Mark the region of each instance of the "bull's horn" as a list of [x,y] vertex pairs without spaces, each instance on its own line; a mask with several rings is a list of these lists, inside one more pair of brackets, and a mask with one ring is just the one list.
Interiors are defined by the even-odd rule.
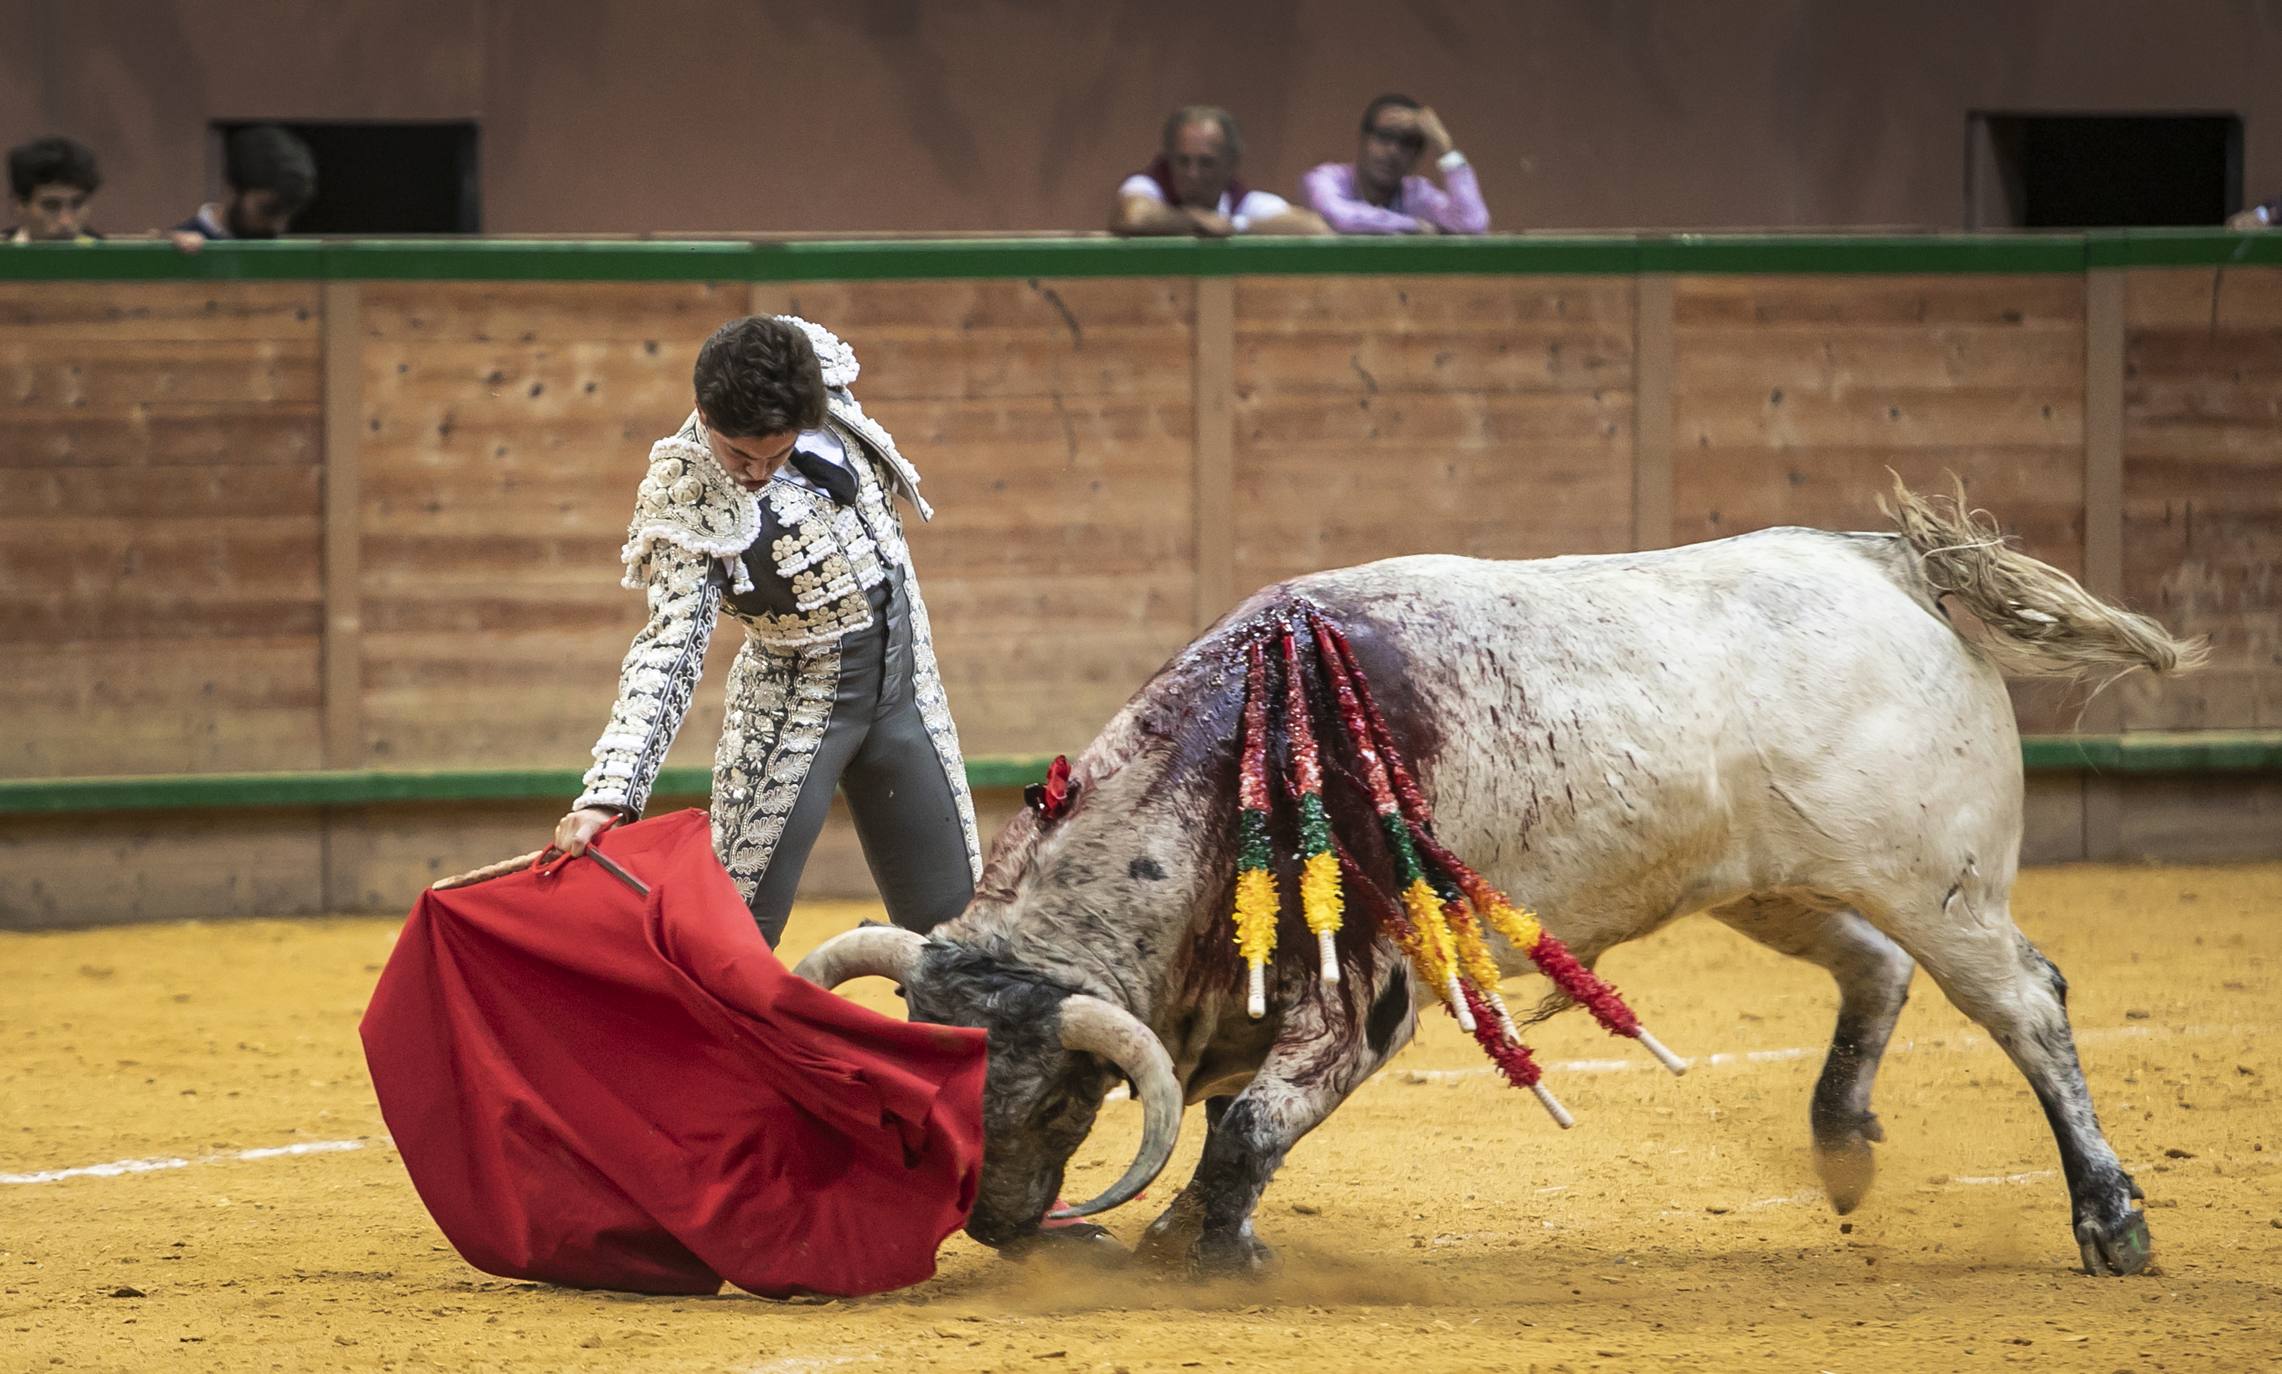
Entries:
[[917,933],[894,926],[863,926],[837,935],[817,947],[795,967],[796,975],[826,988],[834,988],[859,976],[880,976],[908,985],[916,971],[924,939]]
[[1147,1187],[1168,1163],[1176,1145],[1184,1102],[1169,1057],[1157,1036],[1128,1011],[1100,999],[1083,994],[1069,996],[1061,1005],[1060,1039],[1066,1049],[1098,1055],[1124,1071],[1144,1108],[1144,1134],[1136,1160],[1112,1186],[1092,1200],[1054,1212],[1053,1219],[1081,1217],[1106,1211],[1127,1202]]

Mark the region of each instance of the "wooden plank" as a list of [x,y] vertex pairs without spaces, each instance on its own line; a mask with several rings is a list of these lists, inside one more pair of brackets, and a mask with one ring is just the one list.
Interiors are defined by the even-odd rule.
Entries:
[[95,520],[201,520],[211,518],[301,518],[314,520],[321,512],[321,474],[315,466],[284,468],[257,464],[222,466],[199,464],[182,466],[150,464],[130,473],[104,468],[0,468],[0,523],[67,518]]
[[2282,268],[2257,266],[2138,268],[2127,273],[2127,314],[2132,330],[2180,330],[2210,334],[2222,332],[2271,330],[2282,315]]
[[[76,776],[92,773],[193,772],[304,768],[319,755],[313,675],[309,701],[270,708],[251,707],[224,714],[196,698],[164,702],[136,716],[115,718],[21,711],[12,718],[27,735],[0,748],[0,759],[11,777]],[[162,657],[153,666],[181,668],[186,678],[192,670]],[[116,661],[124,667],[136,663],[137,655],[121,654]]]
[[658,343],[661,365],[678,368],[685,383],[698,345],[718,326],[744,312],[754,287],[736,283],[674,282],[514,282],[378,281],[365,283],[361,333],[370,343],[395,347],[441,342],[537,346],[574,340]]
[[1351,330],[1300,334],[1238,332],[1235,367],[1238,387],[1287,394],[1365,397],[1391,392],[1489,390],[1583,390],[1630,387],[1633,364],[1630,327],[1520,328],[1476,336],[1451,329],[1381,334],[1370,321],[1358,321]]
[[780,315],[795,314],[792,284],[774,281],[756,281],[747,285],[743,307],[747,315]]
[[1234,601],[1235,500],[1234,371],[1236,283],[1226,279],[1200,281],[1195,290],[1192,388],[1195,422],[1192,504],[1194,512],[1194,626],[1201,631],[1219,617]]
[[0,709],[12,726],[0,735],[0,774],[13,777],[288,769],[313,767],[319,756],[319,685],[316,638],[314,634],[216,640],[169,636],[47,643],[32,653],[11,653],[11,671],[0,680]]
[[[122,600],[146,595],[203,591],[307,596],[312,601],[318,596],[315,562],[317,521],[306,517],[217,517],[183,520],[54,516],[38,520],[0,520],[0,591],[22,594],[112,594]],[[57,550],[70,549],[75,557],[58,559]]]
[[369,345],[364,351],[363,396],[368,424],[397,410],[417,427],[433,428],[440,438],[449,439],[461,415],[485,414],[494,423],[512,419],[589,421],[600,427],[624,424],[630,415],[647,416],[655,437],[672,431],[689,411],[691,361],[698,340],[674,349],[650,340],[554,340],[540,346],[475,342],[441,342],[417,345]]
[[2083,381],[2083,331],[2074,323],[2029,327],[1887,324],[1808,329],[1726,326],[1689,328],[1675,375],[1675,389],[1688,393],[1781,388],[1784,392],[1838,395],[1865,390],[1976,387],[2074,387]]
[[929,401],[996,402],[1026,399],[1188,400],[1193,353],[1187,331],[1149,330],[1117,335],[1105,330],[1088,331],[1084,348],[1075,345],[1074,336],[1026,333],[996,338],[934,333],[910,338],[871,337],[861,355],[864,371],[858,394],[866,404]]
[[892,414],[898,445],[921,457],[923,476],[931,492],[941,483],[995,484],[993,492],[1015,487],[996,476],[1001,461],[1027,462],[1042,456],[1069,464],[1113,465],[1121,460],[1158,465],[1176,453],[1185,460],[1194,438],[1194,413],[1188,395],[1175,398],[1095,398],[1075,408],[1064,398],[1007,398],[985,405],[944,402],[899,401],[882,408],[882,414]]
[[2080,566],[2082,461],[2078,450],[2058,447],[1990,446],[1921,449],[1827,446],[1791,452],[1711,448],[1682,449],[1675,482],[1676,538],[1684,541],[1727,536],[1782,523],[1851,530],[1889,528],[1876,503],[1896,475],[1916,490],[1944,490],[1953,474],[1964,479],[1971,499],[1993,511],[2030,553],[2072,571]]
[[16,406],[102,409],[129,399],[146,404],[314,402],[319,398],[318,351],[314,341],[265,339],[188,344],[164,340],[132,340],[54,344],[0,336],[0,385]]
[[324,587],[324,630],[321,648],[324,686],[324,762],[330,768],[356,767],[362,762],[361,691],[361,503],[359,446],[363,432],[360,283],[335,280],[324,285],[325,456],[323,569]]
[[2052,445],[2079,451],[2082,437],[2081,378],[2067,386],[2040,388],[1865,388],[1837,396],[1785,393],[1780,388],[1715,394],[1683,392],[1673,398],[1675,441],[1678,446],[1801,449],[1825,445],[1957,448],[1972,445]]
[[266,402],[255,408],[239,403],[157,403],[131,400],[103,412],[68,406],[12,405],[0,415],[0,471],[31,469],[112,469],[146,467],[181,468],[192,466],[265,468],[315,467],[319,458],[319,405],[315,402]]
[[882,342],[1014,333],[1063,338],[1074,353],[1113,333],[1185,334],[1193,317],[1193,283],[1177,278],[1073,279],[1047,276],[984,280],[885,280],[854,282],[804,282],[779,284],[790,312],[831,328],[855,349],[868,386],[893,379],[878,374],[872,350]]
[[55,281],[0,283],[0,333],[12,339],[41,343],[169,343],[203,344],[228,340],[317,339],[319,306],[317,285],[305,282],[160,282]]
[[2207,386],[2214,381],[2270,380],[2282,372],[2282,333],[2271,321],[2243,321],[2215,331],[2202,324],[2163,326],[2132,322],[2128,342],[2128,375],[2135,386],[2175,378]]
[[1633,453],[1632,546],[1639,549],[1662,548],[1672,544],[1674,531],[1673,398],[1675,387],[1674,284],[1670,274],[1649,273],[1638,279],[1636,293]]
[[1633,543],[1632,474],[1628,464],[1612,463],[1598,450],[1568,451],[1552,448],[1438,455],[1431,462],[1325,465],[1319,451],[1303,448],[1257,448],[1246,453],[1237,481],[1237,507],[1246,514],[1238,526],[1236,564],[1239,595],[1301,573],[1407,554],[1436,552],[1500,558],[1542,557],[1565,553],[1620,551]]
[[1313,446],[1320,459],[1373,453],[1373,462],[1428,451],[1525,450],[1548,444],[1572,450],[1597,448],[1613,461],[1621,461],[1632,447],[1635,424],[1631,391],[1614,387],[1582,391],[1542,392],[1471,391],[1383,393],[1329,403],[1319,396],[1253,389],[1239,390],[1235,409],[1240,442],[1247,447]]
[[317,635],[322,623],[321,608],[307,597],[268,598],[242,594],[182,594],[166,585],[162,574],[155,589],[121,600],[117,588],[96,594],[77,590],[0,603],[0,643],[54,647],[73,644],[172,639],[187,641],[256,638],[271,634]]
[[2056,275],[1864,276],[1816,276],[1681,277],[1676,283],[1675,322],[1683,332],[1699,325],[1826,329],[1832,326],[1905,325],[1916,327],[1963,324],[2027,327],[2043,324],[2077,324],[2084,317],[2080,278]]
[[[183,707],[193,701],[226,714],[241,708],[307,707],[313,719],[318,697],[313,635],[280,634],[242,639],[229,646],[230,662],[218,662],[214,645],[185,645],[162,639],[123,646],[96,638],[61,642],[12,658],[0,686],[7,709],[49,711],[92,719],[132,716],[171,704]],[[178,675],[194,670],[198,675],[186,682]],[[133,769],[88,769],[92,772]]]
[[1385,332],[1436,331],[1496,333],[1522,328],[1562,327],[1588,332],[1630,329],[1634,318],[1634,279],[1613,277],[1471,276],[1433,277],[1303,277],[1237,277],[1237,313],[1248,335],[1353,331],[1361,320]]

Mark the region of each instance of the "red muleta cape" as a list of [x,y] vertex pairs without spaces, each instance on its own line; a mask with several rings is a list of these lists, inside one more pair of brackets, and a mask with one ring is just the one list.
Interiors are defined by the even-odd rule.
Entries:
[[462,1257],[484,1272],[574,1286],[662,1293],[713,1293],[723,1280],[764,1296],[869,1294],[930,1278],[938,1244],[967,1219],[980,1179],[985,1041],[981,1032],[886,1019],[796,977],[773,956],[712,849],[705,812],[688,810],[609,831],[601,849],[651,888],[645,899],[587,859],[421,896],[377,985],[360,1030],[381,1111],[420,1196]]

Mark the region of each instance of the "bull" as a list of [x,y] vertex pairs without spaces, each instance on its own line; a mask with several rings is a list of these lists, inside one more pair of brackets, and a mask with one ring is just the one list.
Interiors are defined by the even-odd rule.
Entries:
[[[929,936],[869,926],[820,945],[799,971],[827,987],[867,973],[896,979],[913,1018],[987,1030],[986,1157],[968,1233],[988,1246],[1021,1250],[1066,1234],[1040,1226],[1107,1093],[1126,1080],[1145,1109],[1139,1156],[1103,1194],[1061,1215],[1094,1215],[1133,1199],[1171,1157],[1185,1104],[1204,1102],[1208,1132],[1196,1172],[1141,1239],[1143,1256],[1201,1274],[1253,1270],[1273,1258],[1252,1227],[1257,1201],[1290,1149],[1412,1038],[1423,993],[1390,943],[1361,921],[1342,934],[1336,983],[1307,956],[1275,960],[1266,1016],[1250,1016],[1230,933],[1235,753],[1247,644],[1267,627],[1310,613],[1343,626],[1433,804],[1439,838],[1539,916],[1584,961],[1695,912],[1828,971],[1838,986],[1837,1024],[1809,1106],[1813,1152],[1827,1196],[1842,1215],[1859,1204],[1874,1177],[1872,1084],[1917,967],[2007,1052],[2042,1105],[2058,1144],[2082,1266],[2093,1275],[2133,1274],[2152,1258],[2141,1192],[2102,1133],[2071,1036],[2064,979],[2010,918],[2023,824],[2022,754],[2003,674],[2084,676],[2194,668],[2204,649],[2090,595],[2063,572],[2015,551],[1960,498],[1925,500],[1896,485],[1892,532],[1847,534],[1788,527],[1659,552],[1510,562],[1421,555],[1310,575],[1259,592],[1158,671],[1076,761],[1067,813],[1022,812],[998,836],[972,906]],[[1361,872],[1381,862],[1351,777],[1326,800]],[[1526,963],[1499,943],[1505,973]]]

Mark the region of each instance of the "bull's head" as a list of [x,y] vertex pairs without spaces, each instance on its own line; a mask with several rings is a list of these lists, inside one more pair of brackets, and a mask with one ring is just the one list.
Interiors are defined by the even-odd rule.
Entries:
[[846,932],[821,945],[797,966],[798,975],[828,988],[870,974],[900,983],[913,1019],[983,1029],[990,1039],[985,1102],[986,1145],[981,1190],[966,1229],[979,1242],[1001,1248],[1031,1239],[1058,1192],[1067,1160],[1088,1133],[1103,1095],[1122,1076],[1144,1107],[1144,1134],[1137,1156],[1121,1177],[1100,1195],[1056,1216],[1085,1216],[1107,1211],[1135,1197],[1165,1168],[1177,1140],[1184,1098],[1168,1055],[1156,1035],[1134,1015],[1109,1001],[1060,986],[1035,970],[940,938],[930,940],[903,929],[872,926]]

